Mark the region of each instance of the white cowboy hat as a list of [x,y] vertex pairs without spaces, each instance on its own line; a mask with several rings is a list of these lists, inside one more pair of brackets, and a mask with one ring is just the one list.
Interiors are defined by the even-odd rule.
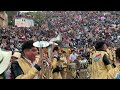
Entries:
[[15,53],[11,56],[13,57],[20,58],[21,57],[21,53],[17,52],[13,52]]
[[0,74],[2,74],[8,67],[10,63],[10,60],[12,55],[12,51],[2,51],[0,48]]

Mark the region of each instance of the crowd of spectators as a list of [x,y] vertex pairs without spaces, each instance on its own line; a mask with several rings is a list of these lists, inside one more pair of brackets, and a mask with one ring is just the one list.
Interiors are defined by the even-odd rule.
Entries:
[[36,26],[28,28],[27,27],[23,27],[9,26],[8,28],[4,28],[0,27],[0,44],[1,42],[0,48],[7,50],[18,51],[16,50],[21,50],[21,45],[27,40],[31,40],[31,39],[35,41],[39,40],[50,41],[50,39],[56,37],[60,32],[62,35],[62,42],[61,42],[63,47],[73,47],[82,48],[86,46],[86,47],[90,47],[95,44],[93,43],[99,40],[103,40],[107,42],[109,44],[107,45],[114,46],[120,44],[120,40],[119,36],[120,32],[120,11],[45,11],[43,12],[47,15],[46,16],[43,20],[40,21],[41,25]]

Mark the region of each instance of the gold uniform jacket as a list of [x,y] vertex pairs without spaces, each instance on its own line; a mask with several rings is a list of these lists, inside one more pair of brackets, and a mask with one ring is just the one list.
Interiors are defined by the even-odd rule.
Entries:
[[108,79],[120,79],[120,66],[118,67],[116,67],[110,70],[109,71],[107,75],[108,77]]
[[11,65],[11,72],[14,80],[15,79],[33,79],[37,74],[38,76],[39,72],[41,69],[36,63],[33,68],[25,59],[21,58],[19,59],[18,60],[13,62]]
[[65,68],[67,67],[67,58],[64,56],[60,58],[61,64],[62,62],[62,67]]
[[104,51],[95,51],[97,52],[93,54],[92,59],[91,72],[91,79],[107,79],[107,74],[110,69],[112,69],[112,67],[107,57],[108,57],[108,54]]
[[52,74],[52,78],[55,79],[62,79],[62,77],[60,73],[61,69],[60,68],[60,61],[56,58],[51,59],[53,60],[52,63],[52,70],[53,68]]
[[113,60],[113,55],[112,50],[108,49],[107,48],[107,52],[109,55],[110,60]]

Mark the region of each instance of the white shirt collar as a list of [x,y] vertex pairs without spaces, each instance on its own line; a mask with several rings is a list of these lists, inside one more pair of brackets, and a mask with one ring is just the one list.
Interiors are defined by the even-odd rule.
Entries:
[[26,61],[27,59],[27,61],[32,67],[36,64],[34,63],[33,63],[28,59],[25,57],[24,57]]

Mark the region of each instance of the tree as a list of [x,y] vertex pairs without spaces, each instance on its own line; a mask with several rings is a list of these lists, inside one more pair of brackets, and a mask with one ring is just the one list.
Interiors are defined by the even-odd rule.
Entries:
[[13,16],[15,16],[16,15],[18,11],[6,11],[6,12],[8,16],[8,25],[13,25]]
[[24,14],[29,15],[30,15],[35,19],[35,23],[39,25],[43,24],[43,22],[42,22],[46,16],[46,14],[45,13],[41,11],[36,11],[38,12],[28,12]]
[[46,16],[44,12],[40,11],[36,11],[38,12],[27,12],[26,15],[30,15],[34,17],[34,19],[39,20],[37,19],[42,20],[44,17],[45,19],[45,15]]

